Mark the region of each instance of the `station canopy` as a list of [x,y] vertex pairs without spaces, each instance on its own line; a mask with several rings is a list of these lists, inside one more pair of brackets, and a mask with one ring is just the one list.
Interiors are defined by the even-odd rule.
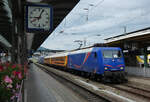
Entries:
[[[0,37],[4,39],[2,40],[1,41],[0,39],[1,47],[4,46],[10,48],[12,45],[12,30],[14,26],[13,21],[14,20],[25,20],[23,19],[19,19],[24,17],[24,12],[22,12],[22,8],[24,8],[23,6],[28,2],[32,0],[25,1],[27,0],[0,0]],[[37,33],[39,32],[27,34],[28,49],[30,50],[31,49],[36,50],[45,40],[53,31],[61,22],[64,18],[74,7],[79,1],[80,0],[43,0],[39,3],[43,3],[50,4],[53,8],[53,28],[51,32]],[[15,30],[18,30],[18,28],[15,28]],[[16,36],[18,36],[17,33]],[[12,18],[14,17],[15,19]],[[25,21],[20,21],[23,22]],[[29,38],[28,36],[29,34]]]
[[12,47],[11,46],[11,40],[12,36],[11,38],[12,24],[12,14],[10,4],[11,3],[7,0],[0,0],[0,43],[1,47],[0,47],[2,50],[2,46],[6,48]]

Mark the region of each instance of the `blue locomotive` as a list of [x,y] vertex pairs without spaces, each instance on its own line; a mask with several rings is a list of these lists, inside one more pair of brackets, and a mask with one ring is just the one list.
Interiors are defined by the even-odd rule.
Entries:
[[68,52],[61,53],[54,55],[45,57],[44,59],[44,63],[47,64],[58,66],[61,66],[62,69],[62,67],[66,70],[76,71],[86,76],[92,77],[100,79],[104,81],[114,81],[121,82],[126,81],[125,74],[125,67],[124,58],[121,49],[117,47],[91,47],[93,48],[88,48],[84,49],[76,50]]

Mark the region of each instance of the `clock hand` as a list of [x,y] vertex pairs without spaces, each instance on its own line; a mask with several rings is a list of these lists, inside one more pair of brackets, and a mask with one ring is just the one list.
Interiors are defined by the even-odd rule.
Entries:
[[31,17],[34,18],[40,18],[38,17]]
[[40,19],[42,14],[44,11],[44,10],[43,8],[40,14],[38,19]]
[[30,17],[32,20],[32,18],[35,19],[39,19],[39,17]]
[[37,19],[36,18],[31,21],[31,22],[35,22]]

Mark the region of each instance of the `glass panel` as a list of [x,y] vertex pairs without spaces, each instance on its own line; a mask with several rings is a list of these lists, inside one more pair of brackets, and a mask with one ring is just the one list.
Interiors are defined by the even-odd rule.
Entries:
[[106,58],[121,58],[121,51],[117,50],[103,50],[103,57]]
[[113,58],[121,58],[121,51],[115,50],[113,50]]
[[103,57],[106,58],[113,58],[112,55],[112,51],[110,50],[104,50],[103,53]]

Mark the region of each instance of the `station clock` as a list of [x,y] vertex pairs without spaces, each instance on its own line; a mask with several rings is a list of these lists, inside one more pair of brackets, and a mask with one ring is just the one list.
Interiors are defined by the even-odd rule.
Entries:
[[26,8],[26,25],[27,31],[37,31],[35,30],[40,31],[48,31],[52,29],[52,19],[53,21],[52,16],[52,7],[48,5],[43,5],[43,4],[41,5],[34,4],[30,5],[27,5]]

